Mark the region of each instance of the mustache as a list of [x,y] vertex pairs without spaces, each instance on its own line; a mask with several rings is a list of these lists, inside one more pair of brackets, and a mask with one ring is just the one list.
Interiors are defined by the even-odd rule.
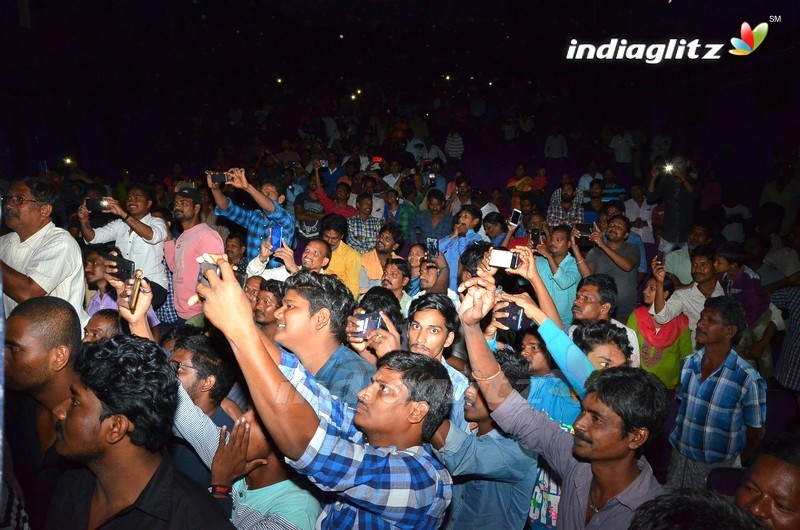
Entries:
[[576,431],[573,434],[574,437],[588,444],[593,444],[593,443],[589,438],[582,434]]

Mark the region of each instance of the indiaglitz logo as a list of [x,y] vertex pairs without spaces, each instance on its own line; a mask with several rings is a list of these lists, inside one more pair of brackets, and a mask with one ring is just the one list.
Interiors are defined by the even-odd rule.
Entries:
[[753,31],[747,22],[743,22],[741,29],[741,38],[732,38],[731,42],[735,49],[728,50],[730,54],[744,56],[749,55],[759,47],[766,37],[768,30],[768,25],[766,22],[759,24]]
[[[566,60],[622,60],[643,61],[648,64],[658,64],[668,60],[718,60],[722,58],[721,52],[725,46],[723,43],[701,42],[699,38],[690,39],[682,38],[671,38],[665,41],[652,43],[630,42],[624,38],[611,38],[606,42],[598,44],[581,42],[573,38],[569,42],[566,54]],[[768,28],[767,23],[761,23],[753,31],[746,21],[741,26],[741,39],[735,38],[731,39],[734,49],[728,51],[735,55],[749,55],[761,44],[766,36]]]

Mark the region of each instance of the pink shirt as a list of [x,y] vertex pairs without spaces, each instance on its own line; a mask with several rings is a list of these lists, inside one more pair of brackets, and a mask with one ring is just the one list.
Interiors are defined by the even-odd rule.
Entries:
[[220,235],[206,224],[201,223],[182,233],[176,240],[165,242],[165,258],[170,269],[174,273],[173,280],[175,310],[179,317],[185,320],[202,313],[202,305],[188,306],[188,299],[195,293],[200,265],[195,259],[204,253],[219,254],[224,254],[224,244]]

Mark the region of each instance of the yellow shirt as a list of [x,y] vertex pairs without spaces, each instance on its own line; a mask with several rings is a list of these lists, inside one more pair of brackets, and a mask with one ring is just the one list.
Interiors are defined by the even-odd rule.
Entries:
[[[383,268],[377,254],[377,251],[374,249],[362,255],[361,256],[361,265],[364,270],[365,276],[362,280],[360,290],[361,294],[365,293],[370,287],[366,284],[371,284],[382,279],[383,273]],[[393,252],[390,259],[399,258],[401,257]]]
[[326,271],[329,274],[336,274],[341,281],[350,289],[353,294],[354,298],[358,298],[361,266],[361,254],[342,241],[332,253],[331,259]]

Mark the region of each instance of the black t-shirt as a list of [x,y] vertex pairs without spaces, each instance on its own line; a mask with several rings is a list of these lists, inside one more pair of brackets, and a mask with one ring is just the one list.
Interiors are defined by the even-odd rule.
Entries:
[[[300,236],[306,239],[312,239],[320,236],[321,223],[319,220],[313,221],[303,221],[297,220],[297,230]],[[295,205],[300,205],[305,212],[314,213],[324,213],[323,205],[317,199],[311,198],[307,192],[302,192],[295,200]]]

